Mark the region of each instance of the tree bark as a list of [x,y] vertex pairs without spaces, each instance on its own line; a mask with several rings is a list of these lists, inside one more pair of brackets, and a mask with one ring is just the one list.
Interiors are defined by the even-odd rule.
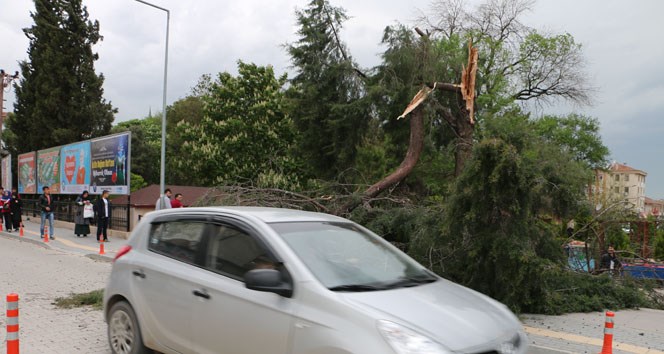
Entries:
[[361,200],[354,200],[345,205],[342,209],[343,214],[349,213],[364,201],[375,197],[383,191],[404,180],[412,171],[419,160],[424,144],[424,114],[423,105],[420,105],[411,112],[410,119],[410,135],[407,153],[399,167],[392,173],[370,187],[363,192]]
[[450,113],[444,116],[445,120],[449,123],[456,135],[455,148],[455,177],[459,177],[465,166],[465,162],[471,157],[474,135],[474,125],[469,112],[466,108],[466,102],[463,98],[461,92],[461,86],[454,84],[438,82],[426,84],[428,87],[456,94],[459,108],[458,114]]
[[410,133],[409,146],[405,157],[401,164],[394,172],[375,184],[368,188],[364,193],[364,198],[372,198],[376,196],[384,190],[406,178],[414,168],[418,161],[423,148],[424,134],[424,127],[423,118],[424,114],[422,104],[412,112],[410,119]]
[[474,133],[474,126],[469,116],[469,112],[465,107],[465,102],[459,94],[459,100],[460,112],[455,117],[455,123],[453,126],[456,132],[457,138],[456,137],[455,162],[455,177],[458,177],[462,172],[465,166],[466,161],[470,159],[472,152]]

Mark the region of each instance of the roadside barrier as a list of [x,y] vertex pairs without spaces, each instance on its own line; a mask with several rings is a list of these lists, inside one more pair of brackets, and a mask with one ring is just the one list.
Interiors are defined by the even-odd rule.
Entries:
[[604,338],[602,350],[599,354],[612,354],[612,342],[613,338],[614,318],[614,312],[606,311],[606,316],[604,332]]
[[99,244],[99,255],[104,255],[105,253],[104,246],[104,242],[102,239]]
[[19,298],[18,294],[12,293],[6,296],[7,306],[6,314],[7,320],[6,332],[7,354],[19,354],[19,313],[18,302]]
[[44,240],[43,238],[44,243],[48,243],[49,242],[48,227],[49,226],[44,225]]

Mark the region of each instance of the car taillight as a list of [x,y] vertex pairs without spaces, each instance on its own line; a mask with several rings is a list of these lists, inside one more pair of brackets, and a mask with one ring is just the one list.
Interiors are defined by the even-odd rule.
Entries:
[[114,262],[124,255],[128,253],[132,248],[132,247],[128,245],[125,245],[121,247],[117,253],[113,261]]

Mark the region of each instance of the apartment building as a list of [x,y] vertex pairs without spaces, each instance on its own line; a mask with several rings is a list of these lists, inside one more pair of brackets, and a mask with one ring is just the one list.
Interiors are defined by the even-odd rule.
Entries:
[[614,202],[623,200],[627,202],[629,207],[638,213],[645,213],[646,209],[645,184],[647,173],[624,164],[612,163],[608,170],[596,170],[595,177],[595,184],[589,191],[590,197],[596,205],[608,205],[609,202]]

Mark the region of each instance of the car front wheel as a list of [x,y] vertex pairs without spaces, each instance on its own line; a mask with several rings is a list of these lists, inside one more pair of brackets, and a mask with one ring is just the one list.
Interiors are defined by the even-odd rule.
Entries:
[[108,336],[111,349],[114,354],[147,354],[152,352],[143,345],[139,326],[134,312],[131,306],[126,301],[120,301],[112,306],[110,313],[108,324]]

